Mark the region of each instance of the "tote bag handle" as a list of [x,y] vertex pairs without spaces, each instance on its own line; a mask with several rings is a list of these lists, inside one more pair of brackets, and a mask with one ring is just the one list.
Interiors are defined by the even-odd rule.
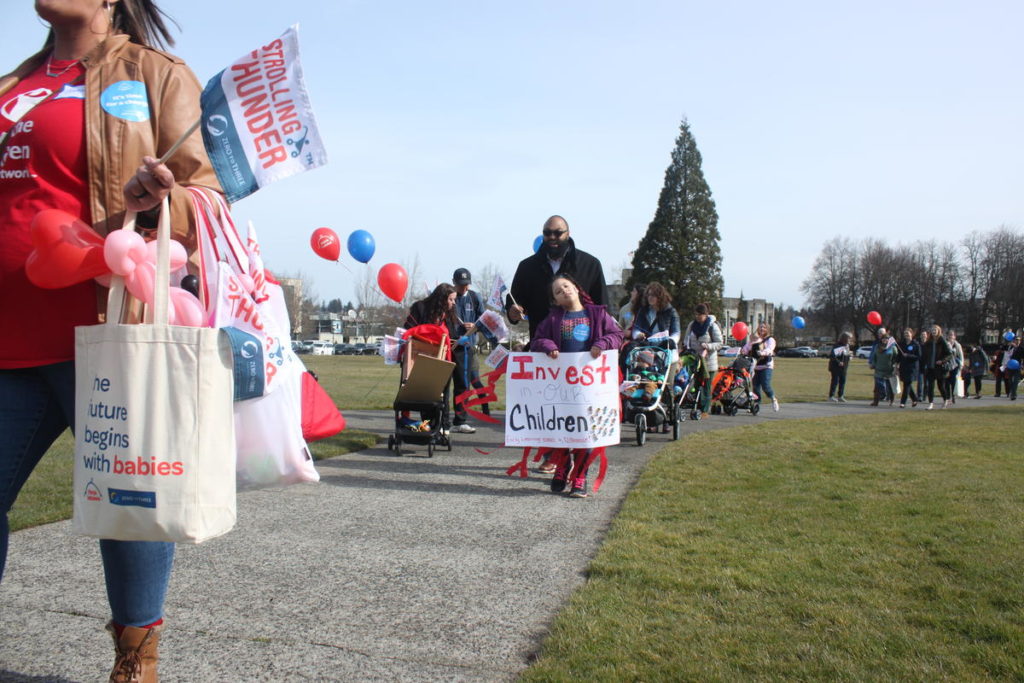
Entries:
[[[154,288],[154,305],[147,309],[146,322],[166,327],[168,323],[170,268],[169,256],[170,246],[170,213],[168,197],[162,200],[157,232],[157,255]],[[117,325],[121,323],[126,301],[124,280],[122,276],[112,275],[110,288],[108,292],[106,325]],[[137,213],[131,210],[125,213],[124,223],[121,229],[135,231]]]

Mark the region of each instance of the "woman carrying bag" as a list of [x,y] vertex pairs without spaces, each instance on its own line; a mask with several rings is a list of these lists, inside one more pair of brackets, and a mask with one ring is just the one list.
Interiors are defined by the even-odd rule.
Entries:
[[[164,23],[164,14],[152,0],[36,0],[37,13],[51,27],[42,50],[0,80],[0,132],[6,133],[4,153],[0,178],[0,232],[4,246],[0,253],[0,328],[5,332],[0,343],[0,494],[3,506],[0,530],[0,575],[5,564],[9,529],[7,515],[27,477],[56,438],[74,422],[74,327],[95,324],[105,316],[106,293],[92,279],[59,289],[41,289],[28,280],[24,266],[32,248],[30,222],[41,209],[57,208],[79,217],[102,235],[121,227],[126,211],[139,213],[139,227],[154,228],[162,201],[169,199],[175,239],[194,249],[192,205],[186,185],[220,189],[197,132],[191,135],[165,165],[155,159],[169,150],[199,116],[200,85],[185,63],[150,46],[173,43]],[[112,618],[108,626],[115,642],[115,664],[110,681],[157,681],[157,646],[174,551],[173,543],[100,540],[100,548]]]

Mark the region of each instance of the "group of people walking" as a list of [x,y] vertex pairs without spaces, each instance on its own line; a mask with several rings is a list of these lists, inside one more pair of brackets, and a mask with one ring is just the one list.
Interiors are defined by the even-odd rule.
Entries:
[[[999,397],[1004,387],[1008,398],[1015,401],[1020,377],[1020,369],[1024,356],[1020,346],[1020,339],[1017,335],[990,358],[981,344],[963,346],[952,329],[944,333],[940,325],[933,325],[917,334],[910,328],[904,329],[898,340],[884,327],[879,328],[867,359],[874,379],[872,407],[883,404],[894,405],[898,395],[900,408],[906,408],[908,398],[912,408],[925,401],[927,410],[934,409],[936,387],[944,409],[955,404],[957,396],[970,396],[975,399],[981,399],[982,380],[990,371],[996,380],[995,396]],[[850,334],[842,333],[829,354],[829,370],[830,374],[829,399],[844,403],[847,372],[852,355]]]

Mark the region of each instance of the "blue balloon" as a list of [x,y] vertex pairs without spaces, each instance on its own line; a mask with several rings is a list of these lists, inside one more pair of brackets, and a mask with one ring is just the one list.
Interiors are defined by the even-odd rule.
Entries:
[[369,263],[375,252],[375,241],[372,235],[368,232],[364,230],[355,230],[349,236],[347,242],[347,248],[350,255],[356,260],[362,263]]
[[538,235],[535,239],[533,243],[533,249],[535,253],[539,251],[540,248],[543,243],[543,235]]
[[1003,336],[1004,338],[1007,342],[1011,341],[1015,338],[1015,334],[1011,331],[1006,331]]
[[1016,359],[1010,359],[1007,363],[1007,368],[1010,370],[1019,370],[1021,366],[1019,361]]
[[799,316],[795,316],[792,320],[792,326],[797,329],[802,329],[806,326],[806,322],[803,318]]

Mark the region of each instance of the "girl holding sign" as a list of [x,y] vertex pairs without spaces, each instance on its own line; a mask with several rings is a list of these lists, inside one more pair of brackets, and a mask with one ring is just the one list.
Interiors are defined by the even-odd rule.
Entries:
[[[622,342],[623,332],[615,320],[607,312],[604,306],[593,304],[589,297],[570,275],[559,275],[552,281],[551,292],[554,305],[547,316],[540,324],[530,344],[530,351],[546,353],[550,358],[557,358],[560,352],[578,352],[589,351],[592,357],[597,358],[603,351],[617,349]],[[562,492],[572,477],[570,495],[579,499],[587,496],[587,471],[591,454],[590,449],[580,450],[573,449],[566,460],[555,468],[551,486],[552,492]]]

